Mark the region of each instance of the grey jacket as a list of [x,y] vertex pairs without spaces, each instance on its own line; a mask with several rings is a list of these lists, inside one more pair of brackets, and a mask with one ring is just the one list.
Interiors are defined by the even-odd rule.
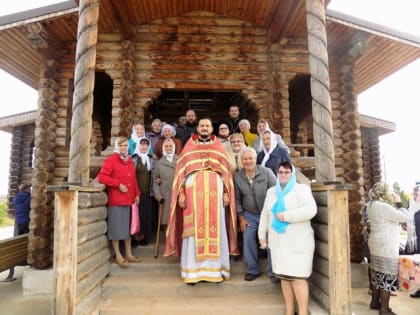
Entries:
[[242,169],[235,173],[234,179],[235,193],[236,204],[238,217],[242,215],[245,210],[253,213],[258,214],[262,211],[267,190],[276,184],[276,179],[272,171],[268,168],[256,164],[256,170],[252,185],[249,182],[244,169]]

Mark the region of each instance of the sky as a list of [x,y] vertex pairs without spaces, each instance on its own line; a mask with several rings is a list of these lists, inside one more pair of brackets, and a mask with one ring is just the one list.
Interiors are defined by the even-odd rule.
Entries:
[[[415,137],[416,133],[420,131],[420,97],[418,93],[420,81],[420,60],[417,60],[371,88],[360,94],[358,99],[359,111],[364,114],[395,122],[397,126],[396,132],[380,137],[382,167],[384,180],[391,185],[397,181],[406,192],[410,192],[416,181],[420,181],[420,170],[418,161],[420,157],[420,146],[416,146]],[[416,0],[363,0],[332,0],[329,8],[373,22],[415,35],[420,37],[420,29],[418,21],[418,14],[420,10],[420,1]],[[0,112],[0,117],[36,109],[38,96],[35,90],[0,70],[0,93],[1,97]],[[0,158],[0,195],[7,194],[10,141],[10,134],[0,131],[0,142],[3,149],[3,153]],[[48,0],[21,0],[17,1],[0,1],[0,16],[50,4],[61,1]]]

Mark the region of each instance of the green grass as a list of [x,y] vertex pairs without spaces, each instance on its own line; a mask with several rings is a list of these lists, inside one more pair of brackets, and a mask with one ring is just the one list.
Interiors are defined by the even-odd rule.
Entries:
[[14,224],[14,220],[8,217],[7,212],[7,206],[6,202],[0,202],[0,227],[2,227],[9,226]]

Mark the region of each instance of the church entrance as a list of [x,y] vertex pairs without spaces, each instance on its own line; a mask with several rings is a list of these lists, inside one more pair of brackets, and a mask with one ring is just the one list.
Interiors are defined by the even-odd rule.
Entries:
[[227,118],[230,104],[235,104],[239,105],[242,118],[248,119],[251,123],[252,129],[256,128],[258,117],[258,111],[255,106],[247,97],[241,94],[241,91],[225,91],[191,90],[162,89],[160,96],[152,100],[145,113],[145,122],[146,126],[150,126],[152,120],[158,118],[168,123],[177,122],[179,117],[185,115],[186,111],[190,109],[195,111],[198,118],[203,117],[210,117],[215,124],[220,121]]

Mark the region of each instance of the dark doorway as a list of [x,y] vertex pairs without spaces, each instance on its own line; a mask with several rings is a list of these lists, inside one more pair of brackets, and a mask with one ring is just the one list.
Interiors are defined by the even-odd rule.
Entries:
[[93,111],[92,115],[93,121],[92,131],[93,133],[92,138],[97,142],[95,146],[95,154],[98,155],[98,151],[104,150],[110,145],[111,131],[112,106],[113,84],[113,80],[104,72],[95,72],[95,84],[93,93],[94,97]]
[[[301,75],[295,77],[289,84],[289,99],[291,134],[291,142],[297,144],[313,144],[313,130],[312,107],[312,99],[310,87],[310,75]],[[315,155],[312,148],[306,149],[305,147],[306,153],[301,152],[303,156],[307,155],[311,156]]]
[[230,104],[236,104],[240,106],[241,117],[248,119],[254,127],[258,118],[258,111],[247,98],[242,95],[240,91],[210,91],[188,90],[183,90],[163,89],[161,95],[152,101],[147,110],[145,117],[145,124],[149,125],[154,118],[158,118],[169,123],[174,122],[178,122],[178,117],[185,115],[186,110],[191,109],[195,111],[198,117],[207,117],[211,118],[214,124],[226,118]]

